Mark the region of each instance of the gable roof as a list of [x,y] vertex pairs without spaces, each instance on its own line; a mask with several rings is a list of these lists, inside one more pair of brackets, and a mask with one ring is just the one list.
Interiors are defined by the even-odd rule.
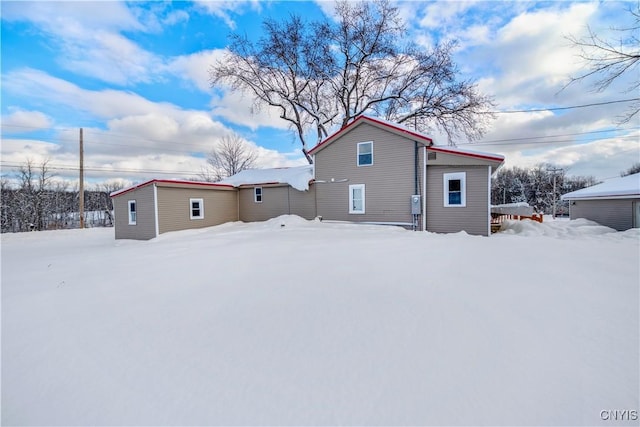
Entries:
[[487,153],[463,149],[451,146],[434,146],[432,138],[401,125],[383,120],[362,115],[318,144],[309,151],[311,155],[315,154],[328,146],[343,135],[354,129],[364,123],[366,123],[399,135],[411,140],[423,142],[432,151],[438,151],[450,154],[476,158],[498,162],[504,162],[504,156],[491,153]]
[[110,194],[110,197],[117,197],[129,192],[145,187],[152,184],[167,184],[187,188],[193,187],[197,188],[224,189],[232,189],[233,185],[219,183],[177,180],[163,179],[152,179],[139,184],[136,184],[127,188],[115,191]]
[[349,124],[328,137],[310,150],[309,149],[309,154],[314,154],[328,146],[340,137],[364,123],[367,123],[372,125],[414,140],[419,140],[426,143],[428,145],[433,144],[433,140],[425,135],[418,133],[403,126],[372,117],[361,115]]
[[612,199],[635,198],[640,198],[640,173],[636,173],[628,176],[610,179],[602,183],[565,194],[561,196],[561,200],[600,199]]
[[305,166],[280,168],[260,169],[252,169],[244,170],[219,182],[222,184],[227,184],[236,187],[244,185],[255,185],[286,184],[300,191],[304,191],[309,189],[309,183],[313,178],[314,170],[312,165],[303,165]]

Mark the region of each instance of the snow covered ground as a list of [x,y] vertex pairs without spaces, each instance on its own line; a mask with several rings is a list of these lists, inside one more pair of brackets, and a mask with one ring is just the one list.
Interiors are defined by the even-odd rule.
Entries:
[[489,238],[412,232],[389,227],[321,223],[283,216],[264,223],[234,223],[206,229],[165,234],[151,241],[114,241],[112,229],[67,230],[2,235],[2,425],[637,425],[639,421],[612,421],[614,414],[639,410],[639,334],[640,230],[617,232],[587,221],[513,222],[503,232]]

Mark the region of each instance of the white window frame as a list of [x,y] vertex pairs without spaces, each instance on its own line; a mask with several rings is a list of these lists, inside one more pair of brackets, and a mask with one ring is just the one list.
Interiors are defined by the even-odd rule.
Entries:
[[[254,202],[257,203],[262,203],[263,197],[263,188],[261,187],[254,187]],[[259,195],[258,193],[259,191]],[[259,201],[258,199],[259,197]]]
[[[466,172],[457,172],[453,173],[443,173],[443,196],[444,207],[466,207]],[[449,182],[453,180],[460,180],[461,204],[453,204],[449,203]]]
[[[371,166],[374,164],[373,151],[373,141],[368,141],[364,142],[361,142],[357,144],[357,165],[358,167],[363,166]],[[361,146],[368,145],[366,144],[370,144],[371,148],[371,163],[365,164],[361,164],[360,161],[361,150]]]
[[[201,198],[190,198],[189,201],[189,207],[190,219],[195,220],[200,219],[204,219],[204,200]],[[199,204],[198,210],[199,208],[199,215],[194,215],[194,210],[193,206],[194,202]]]
[[[137,207],[136,200],[129,200],[127,205],[128,207],[128,225],[136,225],[137,223]],[[131,209],[132,205],[134,208],[133,212]]]
[[[365,184],[354,184],[349,186],[349,214],[365,214],[365,209],[366,205],[365,200]],[[360,210],[355,209],[354,204],[354,190],[358,190],[357,189],[361,190],[362,198],[362,209]]]

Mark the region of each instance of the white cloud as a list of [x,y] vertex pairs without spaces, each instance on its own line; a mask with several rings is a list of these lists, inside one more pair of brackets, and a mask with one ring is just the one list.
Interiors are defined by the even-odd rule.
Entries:
[[[140,22],[133,12],[124,3],[114,2],[100,2],[98,9],[93,2],[22,2],[3,4],[3,20],[14,21],[29,21],[48,37],[51,43],[59,47],[56,60],[60,66],[75,73],[118,85],[129,86],[139,82],[149,82],[161,78],[163,59],[156,55],[143,49],[135,43],[120,33],[124,31],[148,31],[157,29],[157,25],[146,25]],[[145,16],[151,16],[148,11]]]
[[519,149],[512,151],[501,146],[506,153],[506,166],[530,167],[542,163],[549,163],[564,168],[568,175],[594,175],[598,180],[618,176],[621,171],[626,169],[634,163],[640,161],[640,147],[638,143],[640,133],[634,131],[617,137],[601,139],[585,143],[556,146],[555,148],[532,148],[528,150]]
[[120,30],[144,30],[144,28],[132,13],[125,3],[108,1],[99,3],[100,7],[97,11],[95,2],[7,2],[2,4],[2,20],[21,21],[27,20],[37,24],[48,32],[64,36],[72,37],[85,28]]
[[43,113],[38,111],[28,111],[14,108],[12,113],[2,116],[2,126],[15,133],[26,132],[42,129],[46,129],[52,126],[53,121],[50,117]]
[[232,17],[233,14],[242,14],[247,8],[254,11],[261,11],[260,0],[245,0],[225,1],[215,0],[217,1],[205,0],[196,0],[195,2],[200,10],[206,13],[217,17],[223,20],[230,29],[235,30],[236,28],[236,24]]
[[239,91],[235,91],[227,89],[219,96],[213,96],[211,103],[213,116],[221,117],[230,122],[239,125],[255,130],[262,126],[281,129],[288,129],[289,127],[286,121],[280,119],[274,108],[266,106],[255,106],[252,97]]
[[188,13],[183,10],[177,10],[171,12],[162,20],[163,24],[171,26],[182,22],[188,22],[190,17]]
[[458,16],[466,12],[478,2],[475,1],[441,1],[429,3],[423,10],[423,16],[419,23],[420,26],[431,29],[435,29],[445,27],[450,25],[456,21]]
[[210,67],[223,58],[228,51],[224,49],[215,49],[197,52],[193,54],[174,57],[170,62],[167,67],[169,71],[178,77],[191,83],[200,90],[207,93],[211,92],[209,80],[209,71]]
[[[217,120],[208,111],[186,110],[169,103],[154,103],[136,94],[112,90],[90,91],[32,68],[8,72],[3,77],[3,89],[17,95],[28,95],[41,104],[53,105],[61,108],[72,107],[106,124],[106,129],[84,127],[85,165],[89,178],[96,180],[118,177],[134,181],[156,177],[173,178],[195,178],[205,164],[205,156],[230,129]],[[51,163],[65,179],[73,181],[78,172],[73,170],[78,163],[78,128],[60,128],[52,138],[56,143],[39,140],[4,139],[1,147],[3,163],[18,165],[30,158],[37,163],[49,158]],[[249,140],[244,140],[259,153],[258,167],[281,167],[301,164],[301,155],[293,156],[259,146]],[[17,111],[8,117],[15,122],[28,120],[32,124],[47,117],[42,113]]]

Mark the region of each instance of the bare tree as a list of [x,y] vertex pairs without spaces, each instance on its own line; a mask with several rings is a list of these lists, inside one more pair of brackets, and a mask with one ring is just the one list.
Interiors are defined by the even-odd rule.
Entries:
[[229,176],[234,175],[239,172],[254,167],[256,161],[258,156],[256,151],[237,134],[231,133],[221,138],[218,144],[209,154],[207,160],[207,166],[200,174],[200,178],[212,182],[219,181]]
[[[587,26],[587,36],[580,38],[570,36],[566,37],[574,46],[580,50],[579,57],[587,64],[588,70],[571,78],[567,86],[594,77],[593,89],[598,92],[605,90],[615,81],[623,76],[633,72],[637,67],[640,60],[640,3],[636,3],[635,7],[627,10],[633,16],[633,23],[626,27],[612,27],[619,34],[619,38],[612,40],[606,40],[596,34],[591,28]],[[628,123],[640,110],[640,101],[637,96],[637,92],[640,85],[640,79],[637,72],[625,91],[636,95],[633,103],[625,116],[621,118],[620,123]]]
[[275,107],[282,118],[294,128],[302,145],[302,150],[309,162],[307,132],[314,129],[317,143],[328,136],[328,129],[336,124],[343,127],[362,114],[372,114],[425,131],[435,127],[447,133],[451,141],[462,135],[473,141],[482,135],[493,116],[490,112],[493,106],[491,98],[479,94],[474,81],[457,79],[458,69],[452,60],[453,42],[425,49],[405,40],[406,32],[398,11],[388,0],[373,2],[337,2],[336,21],[326,19],[316,22],[307,22],[295,14],[283,21],[266,20],[263,24],[265,36],[255,43],[237,33],[232,36],[228,54],[209,69],[211,86],[226,84],[234,89],[248,92],[254,97],[255,105]]
[[50,198],[48,192],[52,183],[53,175],[48,166],[48,160],[43,161],[40,165],[36,166],[30,158],[19,168],[19,177],[20,187],[17,194],[17,207],[18,213],[17,217],[20,229],[25,230],[29,229],[42,230],[46,228],[46,221],[50,206]]
[[640,173],[640,162],[635,162],[628,168],[620,172],[620,176],[622,177],[638,173]]

